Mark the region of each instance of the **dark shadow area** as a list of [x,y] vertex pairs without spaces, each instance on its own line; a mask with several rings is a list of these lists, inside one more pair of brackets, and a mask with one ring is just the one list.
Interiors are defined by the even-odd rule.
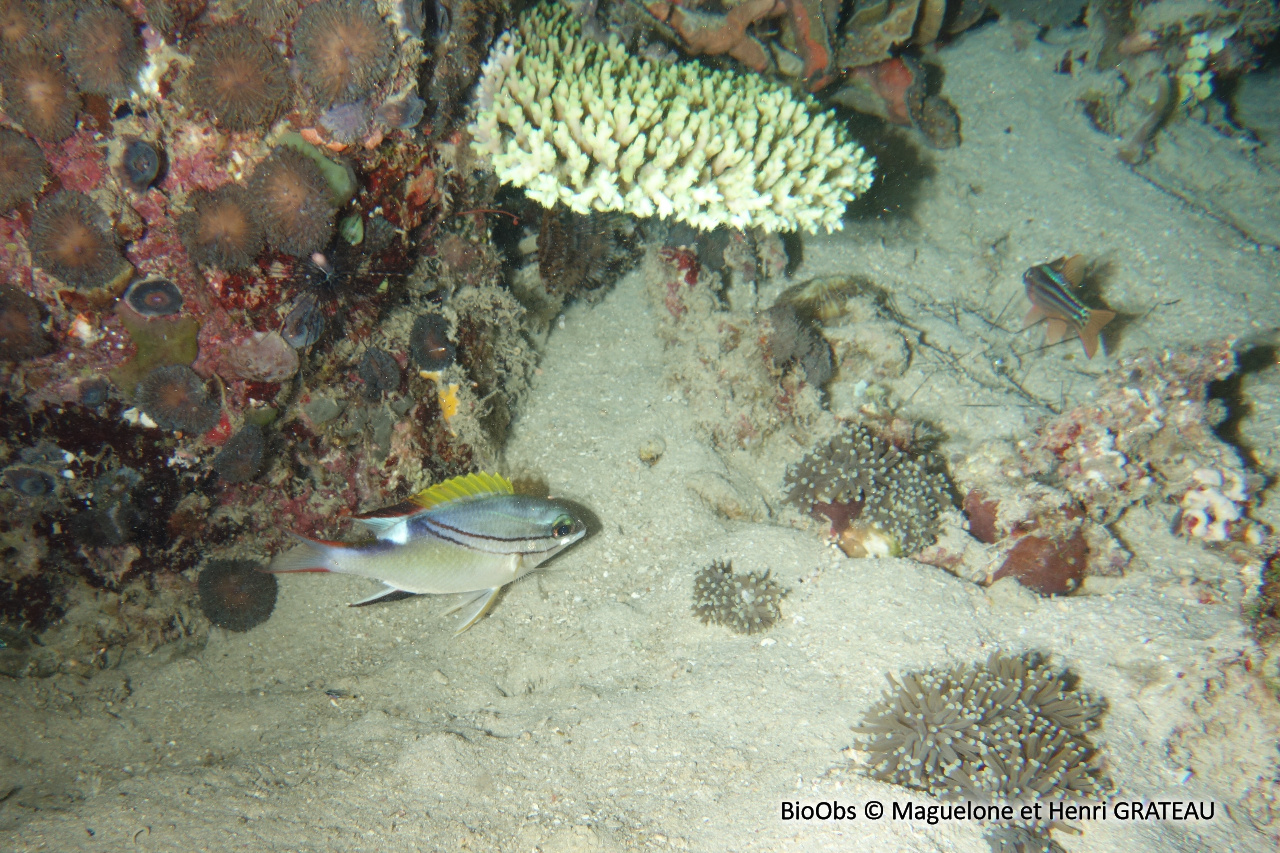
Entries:
[[841,118],[845,120],[852,135],[876,161],[875,180],[869,191],[848,205],[844,218],[847,223],[879,219],[888,220],[913,218],[921,196],[922,187],[936,176],[936,168],[909,130],[897,127],[877,118],[840,109]]
[[1265,344],[1246,349],[1237,354],[1237,370],[1224,379],[1209,383],[1207,391],[1208,400],[1219,400],[1226,408],[1226,417],[1212,428],[1216,436],[1238,450],[1246,465],[1252,470],[1259,470],[1256,451],[1243,437],[1240,429],[1242,421],[1252,413],[1252,408],[1243,389],[1244,377],[1276,366],[1280,350],[1275,345]]

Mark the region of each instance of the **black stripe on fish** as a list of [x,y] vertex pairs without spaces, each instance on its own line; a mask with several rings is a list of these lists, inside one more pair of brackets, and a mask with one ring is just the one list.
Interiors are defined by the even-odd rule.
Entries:
[[[425,516],[413,520],[414,532],[429,534],[459,546],[473,550],[478,550],[473,542],[466,539],[506,544],[520,542],[529,542],[540,539],[550,539],[550,536],[514,536],[506,537],[488,534],[477,533],[454,526],[444,524],[438,520]],[[496,549],[489,553],[524,554],[534,554],[554,550],[562,543],[553,539],[551,545],[543,549],[531,550],[522,548],[505,550]]]
[[1040,264],[1032,267],[1023,274],[1027,297],[1033,306],[1041,311],[1045,316],[1065,320],[1078,328],[1087,325],[1091,310],[1077,299],[1072,292],[1072,286],[1059,271],[1054,269],[1050,264]]

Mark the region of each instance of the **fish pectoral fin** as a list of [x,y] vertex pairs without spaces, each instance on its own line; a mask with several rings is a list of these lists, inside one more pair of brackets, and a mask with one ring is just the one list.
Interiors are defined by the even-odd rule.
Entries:
[[350,604],[349,607],[360,607],[383,601],[394,601],[413,596],[418,594],[409,592],[388,584],[384,584],[384,587],[369,596],[356,602]]
[[469,597],[464,599],[443,614],[447,616],[474,604],[475,608],[464,613],[465,623],[455,631],[455,637],[467,630],[484,616],[493,604],[502,588],[499,586],[491,589],[481,590]]
[[1043,310],[1038,307],[1033,305],[1024,317],[1023,325],[1023,329],[1029,328],[1042,320],[1047,316]]

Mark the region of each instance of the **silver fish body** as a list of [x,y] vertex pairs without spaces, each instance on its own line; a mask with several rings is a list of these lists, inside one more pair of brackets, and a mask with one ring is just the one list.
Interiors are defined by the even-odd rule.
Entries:
[[[355,545],[307,540],[276,558],[268,569],[269,573],[322,571],[352,574],[381,581],[385,588],[356,604],[366,604],[397,593],[431,594],[472,593],[472,600],[482,601],[461,631],[481,617],[502,587],[520,578],[586,535],[586,525],[569,504],[557,500],[512,494],[507,481],[488,475],[469,475],[440,485],[458,484],[471,492],[407,512],[369,516],[356,519],[374,531],[378,538],[368,545]],[[487,488],[499,482],[498,491]]]

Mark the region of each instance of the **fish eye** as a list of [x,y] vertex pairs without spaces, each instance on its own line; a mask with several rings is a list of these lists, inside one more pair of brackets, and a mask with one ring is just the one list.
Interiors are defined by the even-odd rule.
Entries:
[[573,519],[566,515],[562,515],[553,522],[552,529],[552,534],[554,538],[561,538],[568,535],[572,532],[573,526]]

